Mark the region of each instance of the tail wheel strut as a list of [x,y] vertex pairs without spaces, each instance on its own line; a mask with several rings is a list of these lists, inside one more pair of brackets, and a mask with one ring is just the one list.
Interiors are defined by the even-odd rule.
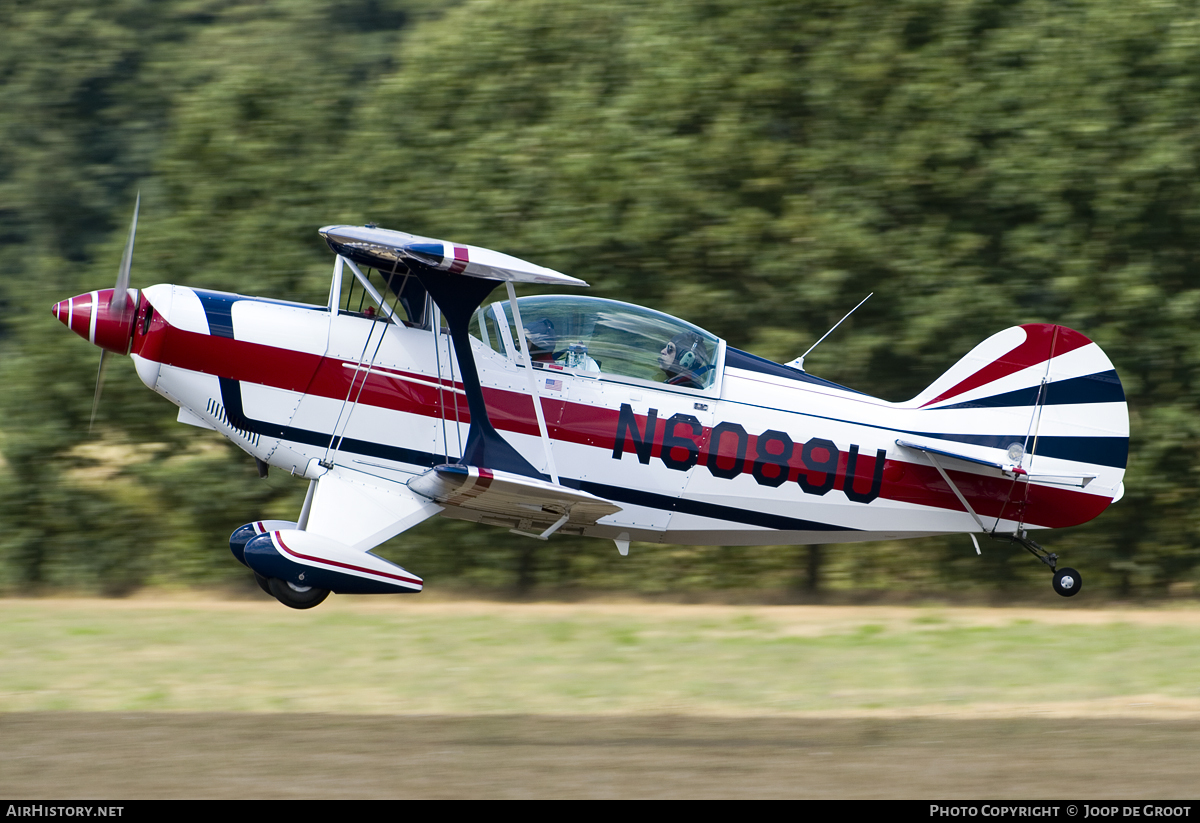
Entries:
[[1011,539],[1019,543],[1028,551],[1050,568],[1053,573],[1057,570],[1057,554],[1046,550],[1035,541],[1028,537],[1023,530],[1012,535]]

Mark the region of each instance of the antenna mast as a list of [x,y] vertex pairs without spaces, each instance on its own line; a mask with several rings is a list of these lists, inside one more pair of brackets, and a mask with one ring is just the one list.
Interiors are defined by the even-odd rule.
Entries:
[[865,298],[845,315],[803,354],[786,365],[804,370],[804,359],[809,354],[852,314],[872,296],[873,292],[868,294]]

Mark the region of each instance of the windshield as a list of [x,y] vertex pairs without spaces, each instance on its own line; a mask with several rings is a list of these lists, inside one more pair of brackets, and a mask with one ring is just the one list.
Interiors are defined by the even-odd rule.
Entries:
[[[687,388],[706,388],[713,383],[719,338],[695,326],[665,314],[637,306],[599,298],[555,295],[519,298],[518,304],[535,367],[565,369],[602,376],[621,376]],[[507,300],[479,309],[470,327],[473,334],[497,351],[504,351],[506,342],[516,349],[516,329]]]

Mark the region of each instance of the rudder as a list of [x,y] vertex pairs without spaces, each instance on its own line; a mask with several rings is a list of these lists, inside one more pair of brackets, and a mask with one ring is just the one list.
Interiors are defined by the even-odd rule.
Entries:
[[1057,475],[1083,477],[1081,492],[1094,500],[1067,519],[1084,523],[1121,495],[1128,452],[1128,413],[1123,388],[1111,362],[1098,345],[1079,332],[1054,324],[1030,324],[1006,329],[983,341],[906,406],[932,413],[927,427],[941,439],[973,444],[975,457],[1004,462],[1012,445],[1019,443],[1024,454],[1019,463],[1030,476],[1024,519],[1032,524],[1053,520],[1063,526],[1061,506],[1051,518],[1037,503],[1050,497],[1036,492],[1039,487],[1049,489],[1063,484],[1047,478]]

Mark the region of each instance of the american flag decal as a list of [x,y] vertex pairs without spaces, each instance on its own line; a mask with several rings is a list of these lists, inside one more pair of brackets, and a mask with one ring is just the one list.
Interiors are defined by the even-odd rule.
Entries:
[[562,391],[562,381],[559,379],[555,379],[547,378],[545,386],[547,390],[556,391]]

